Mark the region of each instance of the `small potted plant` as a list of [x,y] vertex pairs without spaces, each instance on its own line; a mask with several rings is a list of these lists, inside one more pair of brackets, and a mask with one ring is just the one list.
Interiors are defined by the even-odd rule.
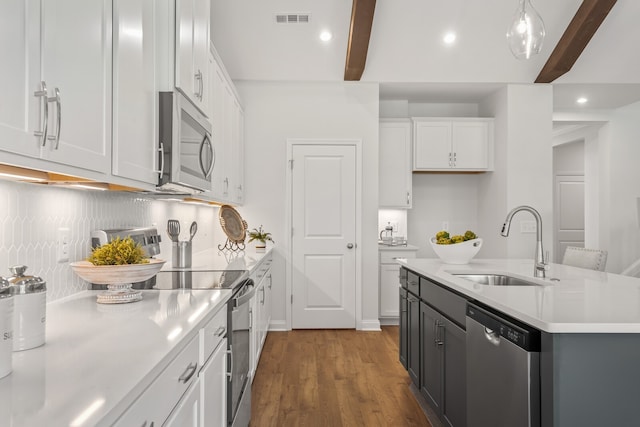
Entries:
[[264,231],[262,224],[260,227],[254,229],[248,233],[249,237],[249,242],[255,241],[255,247],[256,251],[260,252],[266,250],[266,245],[267,241],[271,241],[271,242],[275,243],[271,236],[271,233]]

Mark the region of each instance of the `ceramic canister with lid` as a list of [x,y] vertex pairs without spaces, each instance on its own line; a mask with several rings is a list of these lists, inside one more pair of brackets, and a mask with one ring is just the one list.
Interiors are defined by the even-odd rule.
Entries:
[[27,268],[26,266],[21,265],[11,267],[10,270],[14,275],[7,279],[10,284],[11,290],[14,300],[13,331],[14,329],[13,351],[18,351],[30,349],[43,345],[45,341],[46,311],[46,283],[41,277],[25,275]]
[[13,304],[14,300],[9,283],[6,279],[0,277],[0,364],[0,378],[4,377],[10,374],[12,370],[13,331]]

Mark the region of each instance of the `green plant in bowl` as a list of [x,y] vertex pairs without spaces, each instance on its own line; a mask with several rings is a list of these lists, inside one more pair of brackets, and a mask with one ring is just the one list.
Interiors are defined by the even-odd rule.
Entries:
[[130,237],[122,239],[119,237],[110,242],[93,249],[91,255],[86,259],[94,265],[115,265],[140,264],[149,263],[149,259],[145,255],[144,249]]

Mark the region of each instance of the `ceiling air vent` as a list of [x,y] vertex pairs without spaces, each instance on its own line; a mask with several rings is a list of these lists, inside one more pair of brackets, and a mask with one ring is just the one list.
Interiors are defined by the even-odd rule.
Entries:
[[310,19],[310,14],[307,13],[303,14],[287,14],[283,13],[276,15],[276,22],[282,24],[309,23]]

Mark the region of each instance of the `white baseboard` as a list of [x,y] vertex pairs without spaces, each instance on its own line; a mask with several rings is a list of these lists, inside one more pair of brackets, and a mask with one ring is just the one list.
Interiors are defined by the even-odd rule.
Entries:
[[365,320],[361,321],[357,327],[358,330],[367,331],[381,331],[380,322],[377,318],[376,320]]
[[288,331],[291,329],[287,328],[286,322],[285,320],[281,320],[273,321],[273,319],[270,323],[269,327],[269,331]]

